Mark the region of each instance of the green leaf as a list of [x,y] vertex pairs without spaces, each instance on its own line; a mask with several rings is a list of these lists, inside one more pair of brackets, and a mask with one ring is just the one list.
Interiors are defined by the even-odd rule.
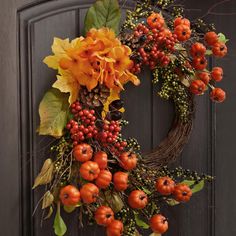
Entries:
[[160,236],[162,235],[157,233],[153,233],[148,236]]
[[219,43],[220,42],[225,43],[229,41],[223,33],[219,33],[218,36]]
[[67,228],[60,214],[60,202],[59,202],[57,207],[57,211],[54,221],[54,226],[53,224],[54,229],[54,233],[58,236],[62,236],[65,235],[65,234],[67,230]]
[[108,204],[116,214],[118,212],[124,207],[124,204],[121,198],[118,193],[114,192],[112,192],[108,190],[109,191],[104,192],[104,194],[103,201],[104,199],[104,204]]
[[81,204],[78,204],[74,206],[66,206],[64,205],[63,207],[66,212],[69,213],[73,212],[76,208],[81,206]]
[[117,0],[97,0],[89,9],[86,15],[85,20],[85,33],[87,33],[91,28],[95,28],[98,29],[102,27],[107,27],[113,29],[117,34],[118,32],[121,15],[119,4]]
[[48,213],[46,216],[45,218],[44,216],[44,220],[49,219],[51,216],[53,212],[53,208],[54,207],[50,206]]
[[39,108],[40,122],[40,126],[38,129],[39,134],[42,135],[50,135],[56,138],[60,138],[63,134],[63,130],[66,124],[67,120],[68,110],[69,106],[68,99],[69,95],[65,93],[60,92],[58,89],[53,88],[49,90],[48,90],[46,94],[44,96],[40,104]]
[[54,196],[52,195],[50,191],[48,191],[44,194],[43,198],[42,207],[42,209],[48,208],[47,207],[51,206],[54,200]]
[[173,199],[167,199],[167,201],[166,201],[168,205],[173,206],[180,204],[181,203]]
[[36,178],[33,186],[33,189],[40,185],[44,185],[50,183],[53,177],[53,173],[54,165],[51,159],[46,159],[44,163],[40,172]]
[[149,228],[149,225],[139,218],[139,214],[135,212],[134,213],[135,217],[135,221],[137,225],[138,226],[142,228],[147,229]]
[[150,195],[151,193],[151,191],[144,187],[142,187],[142,189],[146,194]]
[[212,50],[207,49],[205,55],[212,55]]
[[181,182],[181,184],[185,184],[190,187],[195,184],[195,181],[193,180],[185,180]]
[[204,180],[200,181],[198,184],[194,185],[194,187],[192,189],[192,193],[196,193],[202,190],[205,184]]

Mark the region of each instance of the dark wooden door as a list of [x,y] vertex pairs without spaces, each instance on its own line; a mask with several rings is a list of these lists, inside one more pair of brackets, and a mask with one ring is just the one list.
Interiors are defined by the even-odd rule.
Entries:
[[[42,62],[43,58],[50,53],[50,46],[54,36],[65,38],[73,38],[81,34],[85,12],[94,0],[44,0],[40,1],[26,0],[1,0],[0,17],[1,26],[0,43],[0,92],[1,96],[0,103],[0,171],[1,183],[0,206],[0,235],[9,236],[32,236],[53,235],[51,220],[45,222],[42,229],[40,212],[37,211],[34,217],[32,217],[33,210],[42,194],[41,190],[32,191],[31,188],[34,178],[38,172],[47,154],[46,149],[50,139],[37,136],[35,131],[39,123],[39,119],[37,111],[39,103],[44,93],[51,85],[55,78],[55,73],[47,68]],[[211,11],[219,13],[208,15],[208,19],[215,22],[219,31],[224,31],[230,39],[229,46],[229,56],[220,62],[225,69],[225,80],[221,83],[228,94],[228,99],[223,105],[215,106],[210,103],[207,96],[199,97],[197,101],[197,112],[192,136],[184,151],[179,163],[186,168],[195,169],[200,172],[206,172],[216,177],[216,181],[194,197],[189,204],[178,206],[167,213],[170,220],[170,227],[169,236],[211,236],[236,235],[236,225],[234,221],[236,217],[235,184],[236,174],[235,141],[236,125],[235,90],[236,86],[235,73],[236,47],[235,21],[236,1],[232,0],[217,6]],[[170,127],[173,117],[173,107],[171,103],[161,101],[156,95],[156,90],[152,86],[149,73],[144,71],[141,77],[142,83],[139,88],[127,86],[128,95],[125,99],[126,105],[126,117],[130,120],[130,124],[126,131],[127,135],[137,137],[142,146],[144,151],[151,149],[164,138]],[[78,228],[78,216],[74,214],[73,218],[65,218],[69,229],[67,235],[102,235],[102,230],[97,227],[87,227],[82,230]],[[196,1],[190,0],[186,2],[190,19],[198,15],[204,15],[212,5],[221,0]],[[125,8],[129,7],[130,1],[127,1],[123,11],[125,14]],[[211,66],[219,62],[213,61]]]

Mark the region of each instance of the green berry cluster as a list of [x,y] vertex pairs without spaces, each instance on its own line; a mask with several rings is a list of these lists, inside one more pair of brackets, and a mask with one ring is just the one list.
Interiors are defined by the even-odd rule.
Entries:
[[174,102],[176,110],[179,116],[182,121],[187,121],[189,117],[189,116],[192,112],[192,105],[189,92],[185,85],[183,85],[179,78],[177,74],[172,71],[174,71],[176,66],[172,63],[170,63],[170,65],[158,71],[158,77],[162,79],[162,84],[161,89],[158,93],[158,95],[162,98],[166,100],[172,99]]
[[128,149],[132,149],[134,151],[140,151],[141,147],[138,142],[137,139],[133,138],[128,138],[127,141],[127,147]]

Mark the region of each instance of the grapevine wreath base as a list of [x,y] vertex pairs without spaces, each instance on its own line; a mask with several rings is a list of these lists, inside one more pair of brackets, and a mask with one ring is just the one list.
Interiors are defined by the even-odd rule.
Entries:
[[[60,213],[62,208],[68,213],[79,211],[78,224],[82,226],[86,221],[104,226],[107,236],[138,235],[140,228],[151,229],[155,236],[164,234],[168,229],[168,220],[162,213],[164,206],[172,206],[189,201],[193,194],[201,190],[206,182],[212,180],[210,176],[181,168],[168,169],[167,165],[176,160],[179,156],[189,138],[192,129],[194,113],[194,95],[202,95],[209,88],[211,100],[215,102],[223,102],[226,96],[223,90],[214,86],[223,79],[223,69],[215,66],[210,72],[207,68],[207,56],[223,57],[227,54],[226,39],[222,33],[216,34],[214,26],[206,24],[201,20],[191,22],[183,16],[183,9],[175,4],[173,0],[152,1],[150,0],[136,1],[134,11],[127,11],[126,20],[120,28],[120,8],[117,0],[97,0],[89,9],[85,18],[85,35],[72,40],[55,38],[52,47],[53,55],[47,56],[43,61],[50,67],[57,71],[57,79],[50,90],[45,94],[39,106],[40,124],[38,131],[40,135],[50,135],[56,138],[56,144],[51,146],[51,155],[44,163],[40,173],[36,178],[33,188],[46,184],[46,191],[42,198],[43,219],[51,218],[55,210],[54,229],[55,235],[66,235],[67,228]],[[124,86],[128,81],[137,86],[141,83],[137,76],[145,67],[151,70],[154,84],[160,83],[161,87],[158,94],[161,98],[174,101],[176,116],[171,130],[159,146],[147,154],[141,155],[140,146],[135,138],[124,138],[121,131],[129,122],[123,119],[124,103],[120,98],[120,93],[124,90]]]

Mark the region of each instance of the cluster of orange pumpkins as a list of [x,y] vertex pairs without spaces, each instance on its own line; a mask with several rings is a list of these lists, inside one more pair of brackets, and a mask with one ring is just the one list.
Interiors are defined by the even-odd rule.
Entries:
[[[68,185],[60,189],[60,199],[63,205],[68,206],[75,206],[82,200],[83,203],[90,204],[96,201],[99,195],[99,189],[106,189],[112,182],[116,191],[125,191],[128,187],[128,172],[119,171],[113,174],[108,169],[108,157],[106,153],[102,151],[94,152],[92,147],[88,144],[82,143],[73,148],[73,155],[76,161],[80,162],[79,176],[90,182],[84,184],[80,189],[72,185]],[[183,202],[189,201],[192,194],[191,190],[186,184],[176,184],[170,177],[160,177],[156,182],[156,190],[162,195],[167,196],[173,194],[176,201]],[[122,221],[115,219],[113,210],[107,206],[100,206],[95,212],[95,219],[98,224],[106,227],[108,236],[121,236],[124,228]],[[140,190],[132,190],[128,197],[128,203],[131,208],[136,209],[144,209],[148,203],[148,197],[144,191]],[[126,171],[131,171],[137,166],[137,158],[136,154],[128,152],[123,152],[119,158],[119,165]],[[150,220],[150,228],[156,233],[163,233],[167,231],[168,227],[168,223],[166,218],[160,214],[155,214]]]

